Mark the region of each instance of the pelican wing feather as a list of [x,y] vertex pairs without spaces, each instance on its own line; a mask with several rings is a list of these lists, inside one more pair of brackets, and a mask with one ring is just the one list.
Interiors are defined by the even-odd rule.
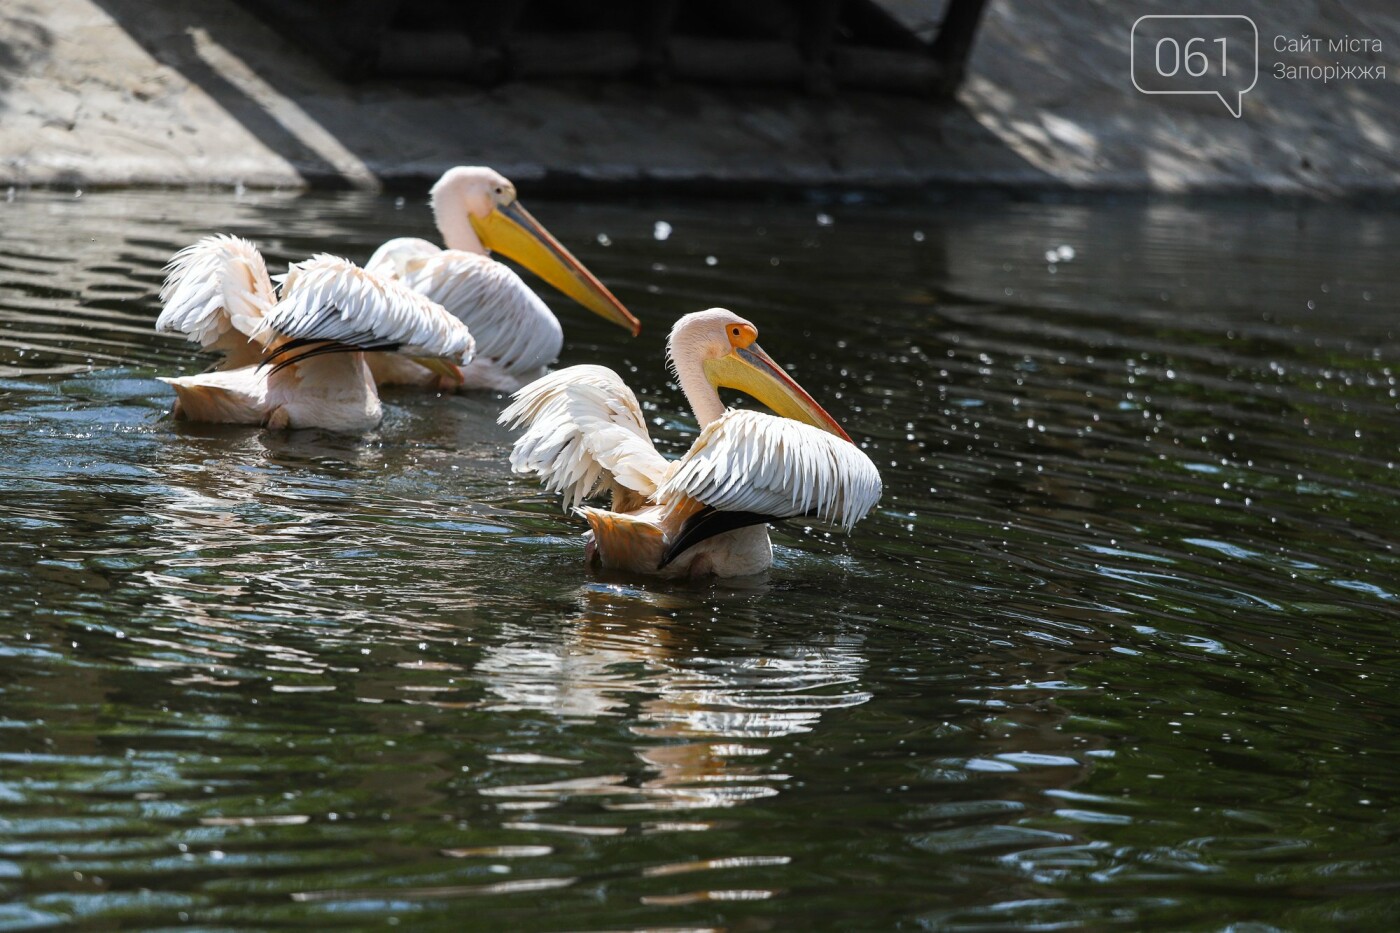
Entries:
[[295,340],[324,341],[356,348],[392,348],[408,356],[439,357],[467,363],[474,354],[474,340],[467,326],[433,302],[400,283],[365,271],[342,258],[321,254],[292,266],[283,278],[282,299],[263,320],[264,329]]
[[277,302],[263,257],[252,242],[233,236],[215,235],[205,237],[176,253],[166,268],[167,275],[160,294],[163,307],[156,323],[156,332],[181,335],[206,347],[212,347],[234,331],[250,338],[257,330],[262,320]]
[[652,497],[660,504],[693,500],[720,511],[757,513],[775,518],[788,518],[811,513],[848,531],[878,503],[883,486],[877,469],[869,457],[853,444],[802,422],[747,410],[730,410],[707,426]]
[[435,254],[407,262],[401,276],[405,285],[443,306],[450,313],[468,325],[476,341],[478,357],[496,362],[504,372],[514,374],[534,373],[555,360],[562,346],[562,331],[557,319],[543,302],[510,267],[488,257],[460,250],[442,250]]
[[579,365],[549,374],[520,389],[498,420],[503,424],[526,428],[512,450],[511,465],[515,473],[538,476],[548,490],[562,494],[566,510],[607,489],[614,494],[614,509],[621,509],[618,499],[633,500],[634,506],[656,493],[671,465],[657,452],[648,435],[640,406],[633,392],[614,371],[598,365]]
[[408,237],[399,237],[385,242],[376,250],[364,265],[365,269],[373,274],[391,278],[398,278],[402,277],[410,263],[426,259],[443,251],[440,247],[422,238]]

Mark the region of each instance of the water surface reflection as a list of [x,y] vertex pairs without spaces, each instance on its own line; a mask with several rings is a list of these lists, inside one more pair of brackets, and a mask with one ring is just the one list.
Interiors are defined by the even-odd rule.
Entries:
[[674,599],[650,598],[613,587],[584,591],[585,614],[557,629],[533,630],[513,626],[503,632],[503,642],[487,650],[475,671],[495,698],[485,708],[505,713],[537,711],[583,722],[605,716],[623,716],[640,742],[633,751],[647,771],[633,785],[624,774],[552,784],[483,788],[491,796],[552,801],[597,794],[606,810],[677,810],[725,807],[778,794],[778,785],[793,778],[772,768],[778,740],[815,729],[825,711],[848,709],[871,699],[858,685],[864,665],[857,634],[821,633],[812,642],[784,643],[771,653],[734,657],[714,656],[694,621],[676,622],[706,608]]
[[189,347],[150,334],[161,264],[208,228],[250,235],[280,262],[332,243],[357,260],[389,236],[431,233],[425,206],[359,194],[322,197],[23,193],[0,206],[9,236],[0,251],[0,911],[0,923],[154,927],[465,925],[481,929],[1183,927],[1262,923],[1288,928],[1381,928],[1393,912],[1400,845],[1395,816],[1397,499],[1395,218],[1383,211],[1320,205],[1028,202],[542,205],[536,211],[642,318],[647,336],[634,342],[562,303],[568,363],[601,360],[637,387],[662,450],[680,451],[696,432],[664,370],[660,337],[679,313],[725,303],[759,321],[767,345],[871,453],[885,475],[887,498],[850,539],[796,523],[776,531],[772,576],[747,587],[654,585],[591,577],[581,566],[577,524],[547,495],[507,474],[497,398],[388,393],[385,423],[364,439],[170,423],[161,375],[206,365]]

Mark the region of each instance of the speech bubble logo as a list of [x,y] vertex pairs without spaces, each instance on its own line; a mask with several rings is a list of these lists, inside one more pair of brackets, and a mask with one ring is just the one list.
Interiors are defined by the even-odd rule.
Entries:
[[1258,75],[1258,31],[1253,19],[1243,15],[1198,15],[1162,14],[1141,16],[1133,23],[1130,46],[1130,70],[1134,87],[1143,94],[1215,95],[1233,116],[1241,118],[1243,96],[1256,86]]

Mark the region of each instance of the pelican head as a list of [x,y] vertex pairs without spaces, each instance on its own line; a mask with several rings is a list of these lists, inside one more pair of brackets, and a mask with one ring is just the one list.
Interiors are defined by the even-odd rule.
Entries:
[[[520,203],[513,183],[494,170],[486,167],[460,166],[447,171],[431,189],[431,205],[439,227],[444,232],[449,248],[470,249],[479,244],[481,251],[495,251],[522,264],[583,306],[636,335],[640,332],[640,323],[600,281],[541,225]],[[452,232],[459,229],[461,217],[466,218],[475,237],[453,237]]]
[[808,424],[850,441],[850,437],[836,421],[757,344],[758,330],[752,323],[726,309],[715,308],[683,316],[675,325],[668,340],[668,352],[675,368],[679,371],[683,361],[700,360],[706,381],[716,389],[724,387],[744,392],[767,406],[778,415]]

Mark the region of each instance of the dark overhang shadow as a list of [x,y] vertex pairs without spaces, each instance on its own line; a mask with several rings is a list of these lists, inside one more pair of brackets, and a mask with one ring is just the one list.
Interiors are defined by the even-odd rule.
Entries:
[[282,158],[308,185],[329,189],[348,189],[357,187],[344,173],[270,113],[266,107],[220,73],[201,57],[191,32],[203,29],[236,56],[243,57],[242,44],[257,41],[284,47],[283,54],[299,58],[302,54],[288,45],[278,35],[237,7],[220,1],[173,5],[142,0],[94,0],[114,21],[155,60],[171,68],[205,92],[219,106],[265,146]]
[[[523,75],[492,90],[462,79],[369,76],[363,83],[345,84],[284,34],[295,17],[268,21],[247,9],[252,0],[206,0],[202,3],[169,5],[141,0],[93,0],[152,57],[192,82],[311,186],[335,189],[363,188],[369,172],[383,184],[419,186],[459,161],[493,162],[491,139],[481,139],[468,118],[478,100],[507,112],[532,98],[516,90],[536,81],[566,95],[572,109],[586,112],[596,107],[605,122],[629,110],[659,117],[659,122],[618,127],[619,133],[635,135],[634,171],[607,183],[613,193],[763,196],[827,185],[901,189],[1002,182],[1054,188],[1055,180],[1012,149],[950,96],[909,96],[841,86],[814,93],[811,88],[686,80],[650,84],[636,74],[566,78]],[[758,139],[727,166],[697,167],[693,172],[652,172],[648,146],[674,147],[694,134],[696,113],[713,111],[712,120],[735,120],[766,108],[788,110],[798,126],[782,138]],[[351,176],[202,56],[194,37],[201,32],[253,71],[259,80],[298,108],[316,128],[357,161]],[[570,194],[597,190],[597,167],[587,163],[593,149],[571,149],[561,135],[561,147],[545,154],[542,177],[531,178],[531,191]],[[816,147],[833,178],[814,182],[777,166],[747,164],[767,157],[779,162],[800,151],[806,159]],[[398,152],[386,153],[383,138],[370,130],[399,97],[412,100],[441,98],[445,108],[410,106],[393,112],[394,129],[405,142]],[[340,18],[374,14],[380,20],[400,3],[361,2],[346,4]],[[861,138],[863,124],[878,127],[889,152],[875,159]],[[958,77],[968,50],[965,45],[953,54]],[[957,33],[970,45],[971,26]],[[980,6],[982,0],[960,0],[963,7]]]

